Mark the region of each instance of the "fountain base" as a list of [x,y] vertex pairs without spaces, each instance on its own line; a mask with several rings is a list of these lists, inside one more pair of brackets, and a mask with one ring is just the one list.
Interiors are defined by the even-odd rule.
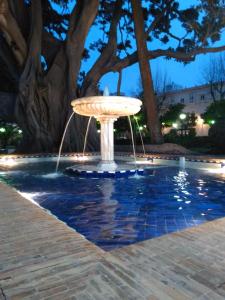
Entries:
[[101,177],[105,178],[110,177],[126,177],[134,175],[143,175],[144,173],[144,169],[140,168],[133,168],[129,165],[124,164],[118,165],[116,163],[112,164],[106,164],[103,162],[101,162],[97,165],[76,165],[66,168],[65,171],[66,174],[74,176],[89,177]]
[[97,164],[97,168],[101,171],[117,171],[115,170],[119,167],[118,166],[114,161],[102,161],[104,160],[100,161],[98,165]]

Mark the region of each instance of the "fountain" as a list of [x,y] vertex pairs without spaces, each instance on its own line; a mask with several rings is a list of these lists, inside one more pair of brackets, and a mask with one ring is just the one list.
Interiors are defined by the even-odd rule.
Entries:
[[[139,99],[129,97],[115,96],[110,96],[108,90],[109,89],[105,89],[103,96],[94,96],[77,99],[72,101],[71,104],[75,113],[83,116],[92,117],[96,118],[100,123],[101,127],[101,134],[100,138],[101,142],[101,160],[98,165],[94,167],[94,171],[98,171],[100,173],[111,173],[127,171],[128,167],[122,168],[117,165],[114,160],[114,123],[119,117],[126,116],[134,115],[139,112],[141,107],[142,103]],[[91,170],[86,165],[78,169],[76,165],[72,167],[67,169],[67,171],[78,173],[83,172],[93,172],[93,166]],[[135,170],[129,170],[132,172]]]

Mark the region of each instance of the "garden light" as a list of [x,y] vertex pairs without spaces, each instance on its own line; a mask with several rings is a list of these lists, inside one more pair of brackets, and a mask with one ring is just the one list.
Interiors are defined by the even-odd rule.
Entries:
[[172,126],[173,128],[177,129],[178,128],[178,124],[177,123],[173,123]]
[[2,127],[0,129],[1,134],[2,133],[6,132],[6,129]]
[[215,125],[215,120],[210,120],[209,123],[213,125],[214,123]]
[[17,163],[13,158],[7,157],[3,157],[1,158],[0,159],[0,165],[3,165],[8,167],[16,165]]
[[182,113],[179,115],[180,120],[181,119],[182,120],[186,119],[186,114]]

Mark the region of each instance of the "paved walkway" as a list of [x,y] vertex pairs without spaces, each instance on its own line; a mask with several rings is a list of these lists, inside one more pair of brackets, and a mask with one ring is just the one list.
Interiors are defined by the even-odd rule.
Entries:
[[120,299],[177,300],[196,299],[201,300],[205,299],[214,300],[225,299],[225,218],[190,229],[126,247],[107,253],[86,240],[80,235],[46,212],[22,197],[9,187],[0,183],[0,299],[24,300],[29,299],[37,300],[42,299],[62,300],[73,299],[83,300],[88,299],[109,300]]

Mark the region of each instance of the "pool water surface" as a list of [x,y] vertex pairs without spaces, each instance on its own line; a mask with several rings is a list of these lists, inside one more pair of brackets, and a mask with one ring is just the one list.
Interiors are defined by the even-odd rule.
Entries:
[[[147,170],[145,176],[135,176],[127,178],[88,178],[70,177],[61,173],[57,176],[50,174],[55,168],[55,162],[43,163],[39,162],[31,164],[20,164],[7,170],[0,169],[0,180],[6,182],[35,201],[41,206],[49,211],[95,244],[107,251],[113,249],[187,228],[225,216],[225,178],[212,175],[205,171],[189,169],[181,170],[176,167],[157,167]],[[61,165],[61,171],[72,163],[64,161]]]

